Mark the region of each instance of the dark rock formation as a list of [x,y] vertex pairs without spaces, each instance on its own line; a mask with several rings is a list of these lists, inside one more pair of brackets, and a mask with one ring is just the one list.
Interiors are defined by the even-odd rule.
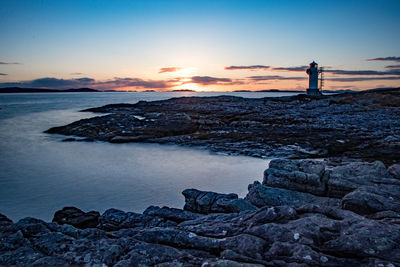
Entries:
[[343,197],[342,201],[342,205],[343,209],[351,210],[357,213],[362,214],[370,214],[383,211],[392,211],[396,212],[400,214],[400,185],[390,185],[380,184],[382,185],[367,186],[363,186],[348,194]]
[[381,266],[395,266],[400,263],[400,225],[363,217],[352,212],[337,208],[314,205],[304,205],[296,208],[286,206],[266,207],[253,211],[245,211],[237,213],[217,213],[206,215],[196,215],[183,210],[153,207],[149,208],[144,216],[151,221],[160,216],[182,222],[177,224],[163,225],[140,224],[126,228],[126,222],[131,214],[115,210],[109,210],[99,217],[113,220],[114,230],[102,230],[98,228],[78,229],[71,226],[48,223],[36,219],[26,218],[16,223],[4,222],[1,227],[0,266],[61,266],[82,265],[133,266],[260,266]]
[[245,199],[249,201],[252,204],[258,207],[268,206],[269,207],[287,205],[297,207],[307,204],[317,204],[323,206],[327,206],[340,207],[340,200],[335,198],[321,197],[306,193],[280,188],[271,187],[263,185],[257,181],[253,184],[249,185],[249,191]]
[[208,214],[209,213],[225,213],[238,212],[246,210],[254,210],[257,208],[245,200],[239,199],[237,194],[222,194],[211,192],[200,191],[195,189],[188,189],[182,192],[185,197],[185,203],[184,210],[200,213]]
[[0,213],[0,223],[5,222],[11,222],[13,221],[4,215]]
[[81,229],[86,228],[96,227],[98,223],[98,218],[100,215],[100,213],[96,211],[91,211],[86,213],[79,209],[75,207],[64,207],[63,209],[56,212],[52,221],[57,223],[61,225],[64,224],[68,224]]
[[[98,217],[96,212],[86,213],[76,208],[68,207],[56,212],[54,222],[49,223],[33,218],[25,218],[15,223],[0,214],[0,266],[78,266],[82,265],[133,266],[327,266],[400,266],[400,189],[399,180],[394,178],[381,163],[312,161],[308,160],[273,160],[266,172],[265,185],[256,182],[249,186],[249,192],[244,200],[233,194],[222,194],[191,189],[183,191],[186,201],[184,209],[150,206],[142,214],[109,209]],[[335,195],[344,197],[330,197],[330,179],[334,179],[337,192],[344,191]]]
[[[116,104],[85,110],[87,111],[108,113],[108,115],[81,120],[65,126],[51,128],[46,132],[84,137],[88,140],[99,140],[111,142],[149,142],[204,146],[211,150],[235,154],[241,154],[258,157],[276,157],[319,158],[348,156],[354,158],[373,160],[380,160],[388,164],[398,163],[400,156],[400,90],[381,90],[383,91],[340,94],[336,95],[316,97],[301,95],[291,97],[252,99],[226,96],[212,97],[187,97],[151,102],[141,101],[136,104]],[[315,183],[315,190],[324,190]]]
[[388,169],[388,171],[392,176],[393,177],[397,179],[400,179],[400,164],[395,164],[391,165]]

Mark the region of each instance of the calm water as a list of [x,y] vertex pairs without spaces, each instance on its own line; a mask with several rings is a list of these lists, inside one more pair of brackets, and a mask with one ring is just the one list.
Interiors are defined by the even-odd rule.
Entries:
[[[43,131],[51,127],[66,124],[82,118],[94,116],[96,114],[77,112],[82,109],[113,103],[135,103],[140,100],[158,100],[181,96],[211,96],[219,93],[150,93],[69,93],[47,94],[0,94],[0,212],[15,220],[28,216],[32,216],[49,221],[56,210],[66,206],[76,206],[84,210],[97,210],[102,212],[111,207],[129,211],[141,212],[150,205],[156,205],[183,208],[184,199],[180,192],[187,188],[194,188],[219,192],[234,192],[244,196],[247,192],[247,185],[255,180],[260,180],[269,161],[250,157],[217,155],[201,149],[187,148],[170,145],[144,144],[112,144],[100,142],[87,143],[81,142],[61,142],[62,136],[44,134]],[[230,95],[249,97],[282,96],[277,93],[230,93]]]

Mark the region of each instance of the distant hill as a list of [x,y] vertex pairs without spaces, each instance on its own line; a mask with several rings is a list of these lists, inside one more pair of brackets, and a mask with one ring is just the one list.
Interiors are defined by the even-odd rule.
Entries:
[[197,92],[195,90],[187,89],[176,89],[178,90],[174,90],[166,91],[167,92]]
[[51,89],[33,88],[29,88],[11,87],[6,87],[4,88],[0,88],[0,93],[51,93],[70,92],[99,92],[99,91],[94,89],[88,88],[67,89],[60,90],[56,89]]
[[305,91],[293,90],[288,90],[272,89],[267,89],[263,90],[253,90],[255,91],[249,90],[236,90],[232,92],[296,92],[294,93],[299,92],[303,92]]

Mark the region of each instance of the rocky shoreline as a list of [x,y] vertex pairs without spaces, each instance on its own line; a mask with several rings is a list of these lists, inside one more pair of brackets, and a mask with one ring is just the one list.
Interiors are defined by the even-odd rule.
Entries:
[[202,146],[213,151],[257,157],[272,158],[276,157],[311,158],[348,157],[369,160],[380,160],[387,164],[396,162],[400,157],[400,89],[368,91],[317,97],[302,95],[289,97],[250,99],[230,96],[208,97],[185,97],[151,102],[141,101],[136,104],[116,104],[84,110],[85,111],[108,114],[81,120],[65,126],[51,128],[45,132],[72,136],[65,141],[79,140],[88,141],[98,140],[116,143],[127,142],[143,142],[166,143],[194,146]]
[[95,140],[113,142],[153,142],[204,146],[215,151],[262,157],[280,157],[271,161],[262,180],[249,185],[246,197],[241,199],[235,194],[224,194],[189,189],[182,191],[186,201],[183,209],[150,206],[142,214],[110,209],[101,214],[96,211],[85,212],[75,207],[65,207],[54,214],[53,223],[26,217],[15,223],[0,213],[0,266],[243,266],[372,266],[387,267],[400,266],[400,109],[400,90],[381,91],[318,97],[299,96],[275,99],[247,99],[235,97],[179,98],[162,101],[112,105],[91,109],[86,111],[109,113],[103,116],[78,121],[68,125],[50,129],[46,132],[75,136],[66,140]]
[[265,172],[263,182],[255,182],[249,186],[249,192],[243,200],[235,194],[222,194],[191,189],[184,190],[185,204],[183,209],[150,206],[141,214],[110,209],[101,214],[95,211],[84,212],[74,207],[66,207],[56,212],[51,223],[32,218],[25,218],[15,223],[0,214],[0,266],[7,266],[297,266],[400,266],[400,164],[394,164],[387,169],[383,163],[378,161],[372,163],[356,161],[338,164],[327,161],[276,159]]

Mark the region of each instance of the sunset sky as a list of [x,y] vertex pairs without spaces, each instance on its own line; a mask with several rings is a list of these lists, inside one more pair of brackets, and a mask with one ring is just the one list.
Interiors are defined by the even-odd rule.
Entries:
[[189,0],[183,1],[169,0],[116,1],[2,0],[0,4],[0,87],[16,86],[60,89],[86,87],[101,89],[136,90],[159,90],[192,89],[202,91],[262,90],[269,89],[294,89],[303,90],[308,86],[305,66],[314,60],[326,68],[326,89],[366,89],[380,87],[400,87],[400,1],[337,1],[281,1]]

